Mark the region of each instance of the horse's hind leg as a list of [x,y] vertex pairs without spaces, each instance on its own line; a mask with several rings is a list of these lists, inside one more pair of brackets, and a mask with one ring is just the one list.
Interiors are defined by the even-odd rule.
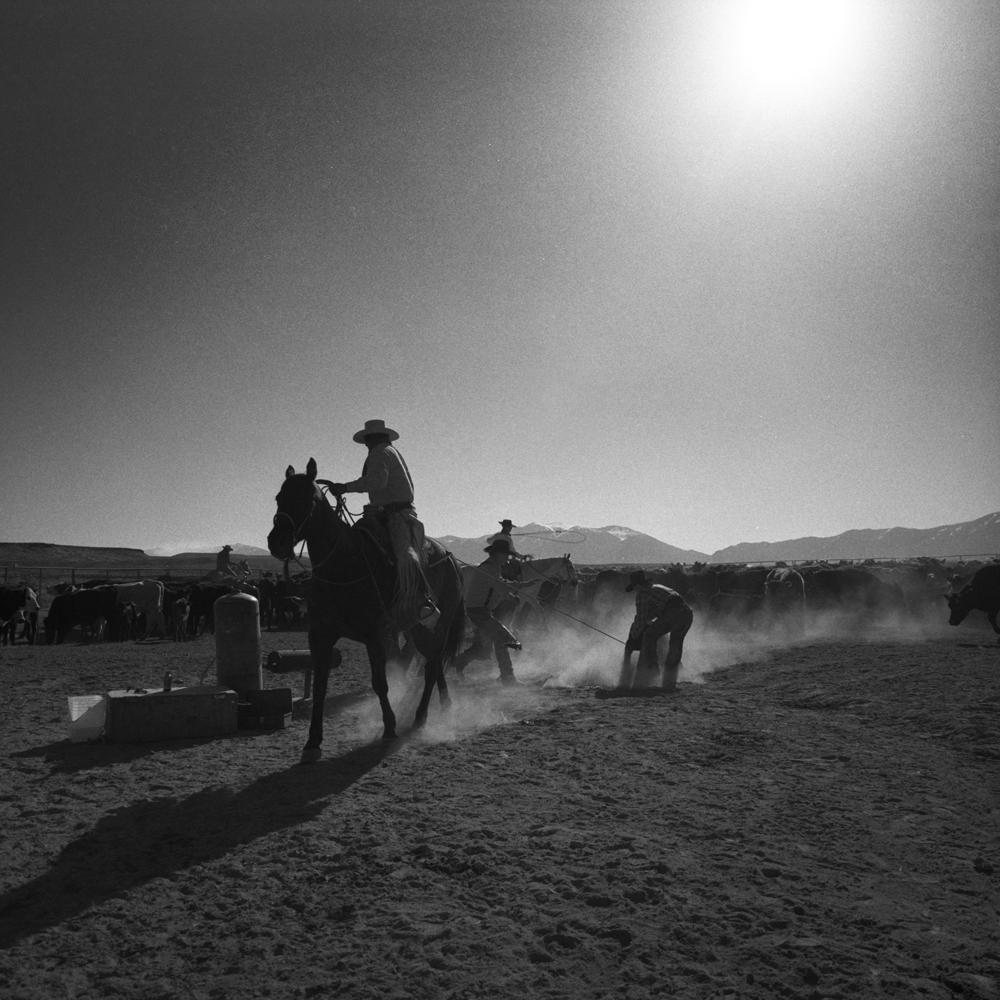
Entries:
[[383,642],[374,642],[366,645],[371,668],[371,681],[373,690],[379,699],[383,721],[383,740],[391,740],[396,738],[396,718],[389,701],[388,694],[388,684],[386,672],[386,657]]
[[444,673],[442,658],[438,655],[427,660],[424,666],[424,680],[423,691],[416,712],[413,727],[418,730],[425,725],[427,717],[430,699],[436,685],[439,692],[440,701],[443,707],[447,707],[450,703],[450,698]]

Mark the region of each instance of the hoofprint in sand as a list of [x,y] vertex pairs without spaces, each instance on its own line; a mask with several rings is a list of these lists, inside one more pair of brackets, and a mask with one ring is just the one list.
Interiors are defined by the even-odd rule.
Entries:
[[[517,998],[999,997],[1000,986],[1000,648],[985,627],[940,627],[916,636],[885,630],[868,638],[816,637],[782,649],[690,636],[677,695],[598,699],[595,689],[613,686],[620,652],[604,645],[526,648],[516,664],[525,686],[501,689],[487,663],[469,669],[446,716],[434,699],[426,730],[408,734],[408,681],[393,681],[402,737],[386,745],[360,651],[344,642],[345,664],[333,679],[322,762],[298,765],[307,725],[201,741],[125,745],[66,741],[66,696],[158,683],[168,668],[180,684],[212,671],[212,637],[190,642],[4,648],[0,654],[3,854],[0,864],[0,982],[9,1000],[223,1000],[252,997]],[[265,635],[266,650],[301,645],[302,636]],[[291,678],[264,674],[269,687],[286,686]]]

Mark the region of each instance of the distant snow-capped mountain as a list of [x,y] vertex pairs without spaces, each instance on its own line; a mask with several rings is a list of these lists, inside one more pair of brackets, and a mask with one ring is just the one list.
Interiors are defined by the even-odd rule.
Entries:
[[[579,526],[565,527],[533,523],[514,527],[512,534],[519,551],[537,558],[569,554],[576,565],[650,565],[693,562],[732,563],[882,558],[897,559],[923,557],[1000,556],[1000,511],[972,521],[921,529],[897,527],[888,529],[853,529],[833,537],[808,537],[775,542],[744,542],[718,550],[711,554],[681,549],[625,526],[615,525],[593,528]],[[464,562],[478,564],[484,557],[483,551],[488,535],[475,538],[443,537],[439,540]]]
[[225,544],[232,544],[231,558],[251,556],[266,556],[270,554],[267,549],[239,543],[221,543],[214,545],[182,543],[178,544],[165,544],[146,550],[146,555],[160,557],[173,557],[179,555],[218,553]]
[[783,560],[893,559],[922,557],[953,558],[964,556],[995,556],[1000,553],[1000,511],[972,521],[921,529],[898,527],[886,529],[853,529],[832,537],[806,537],[776,542],[745,542],[716,551],[711,558],[712,563],[728,562],[737,563]]
[[[708,560],[708,555],[692,550],[684,550],[627,527],[616,525],[594,528],[575,525],[568,527],[532,523],[514,527],[511,533],[518,552],[538,558],[569,555],[576,565],[689,563]],[[477,565],[486,557],[483,550],[490,535],[468,538],[449,535],[438,538],[461,562]]]

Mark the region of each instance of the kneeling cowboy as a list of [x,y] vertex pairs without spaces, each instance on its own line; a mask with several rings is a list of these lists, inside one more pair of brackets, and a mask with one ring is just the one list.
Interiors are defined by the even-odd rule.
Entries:
[[[509,538],[494,537],[484,550],[488,558],[468,572],[464,595],[467,615],[486,640],[491,643],[499,666],[501,683],[507,685],[516,683],[509,649],[520,649],[521,645],[517,638],[496,616],[496,609],[510,596],[516,597],[519,585],[503,578],[502,571],[509,559],[518,555]],[[456,668],[460,670],[472,656],[465,658],[463,654],[455,659]],[[473,653],[479,651],[474,647],[466,652]]]
[[669,634],[669,645],[665,663],[662,688],[669,691],[675,690],[682,656],[684,639],[693,622],[693,612],[680,593],[664,585],[653,583],[642,570],[631,572],[626,591],[635,591],[636,611],[625,646],[626,661],[633,650],[638,650],[637,678],[654,673],[658,676],[657,643],[662,636]]
[[415,605],[418,624],[433,629],[439,620],[439,613],[426,577],[424,563],[424,529],[413,505],[414,493],[412,480],[403,457],[391,444],[400,435],[381,420],[366,420],[364,428],[353,435],[353,441],[367,445],[368,451],[361,477],[346,484],[317,479],[318,483],[326,486],[335,494],[367,492],[370,500],[364,509],[364,518],[374,518],[386,527],[397,565],[398,581],[398,606],[403,616],[410,616]]

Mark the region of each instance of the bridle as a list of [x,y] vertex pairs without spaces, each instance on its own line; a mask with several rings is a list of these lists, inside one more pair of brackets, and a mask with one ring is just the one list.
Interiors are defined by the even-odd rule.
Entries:
[[[272,525],[276,528],[282,521],[287,521],[292,526],[292,554],[290,558],[303,565],[301,548],[298,557],[294,553],[294,546],[301,541],[304,549],[306,542],[306,530],[326,492],[314,484],[311,500],[305,513],[297,524],[291,514],[279,509],[273,517]],[[340,539],[334,538],[326,555],[320,560],[310,562],[312,576],[325,583],[335,585],[353,585],[359,583],[365,577],[344,581],[331,580],[318,576],[316,570],[330,562],[340,547]],[[345,512],[349,515],[342,497],[338,495],[336,509],[333,513],[339,519],[346,522]],[[369,568],[369,575],[374,582],[374,575]]]
[[284,519],[292,525],[292,550],[299,541],[305,541],[304,530],[310,521],[317,506],[319,494],[314,486],[312,498],[306,512],[300,522],[296,523],[292,515],[280,509],[275,513],[272,523],[273,528],[277,528]]

